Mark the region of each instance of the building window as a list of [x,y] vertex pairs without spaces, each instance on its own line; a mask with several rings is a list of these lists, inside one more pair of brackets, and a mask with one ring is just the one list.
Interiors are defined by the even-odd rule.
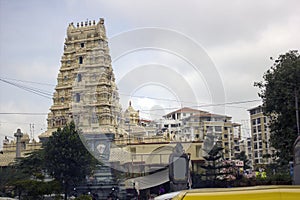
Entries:
[[75,95],[75,102],[78,102],[76,103],[80,102],[80,95],[81,94],[77,93]]
[[266,117],[264,117],[264,123],[266,123],[267,119],[266,121]]
[[256,127],[253,127],[253,133],[256,133]]
[[61,97],[61,102],[63,103],[65,99],[63,98],[65,97]]
[[257,149],[257,144],[255,143],[254,145],[254,149]]
[[228,135],[226,134],[224,134],[224,138],[228,138]]
[[253,119],[252,122],[253,125],[256,125],[256,119]]
[[220,126],[215,126],[215,131],[218,132],[222,132],[222,127]]
[[207,132],[212,132],[213,131],[213,127],[211,126],[207,126]]
[[84,43],[82,43],[80,45],[82,49],[84,47]]
[[82,75],[81,74],[77,74],[77,82],[81,82],[82,78]]
[[260,124],[261,122],[260,118],[257,118],[257,124]]
[[259,126],[261,125],[257,126],[258,132],[261,132],[261,126]]
[[257,137],[258,136],[254,135],[254,139],[252,140],[257,141]]
[[83,57],[81,55],[79,58],[79,64],[83,64]]
[[258,139],[261,140],[262,140],[262,135],[259,134]]
[[201,155],[201,145],[197,145],[196,148],[196,157],[200,157]]

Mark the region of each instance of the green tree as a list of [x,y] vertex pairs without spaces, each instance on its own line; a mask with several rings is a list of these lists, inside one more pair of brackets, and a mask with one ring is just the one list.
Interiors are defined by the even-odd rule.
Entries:
[[217,185],[216,183],[218,179],[218,176],[228,175],[230,173],[226,172],[221,172],[222,169],[227,169],[231,167],[231,165],[229,164],[225,164],[223,161],[223,148],[219,146],[217,144],[209,151],[207,156],[204,156],[205,161],[206,161],[205,165],[201,166],[203,168],[207,171],[206,172],[204,176],[206,176],[206,179],[209,185],[211,184],[215,187]]
[[70,189],[74,187],[83,180],[85,179],[85,177],[91,173],[96,164],[96,160],[88,151],[85,147],[81,140],[79,135],[79,131],[75,129],[75,125],[72,121],[70,124],[66,125],[63,129],[59,129],[50,136],[48,140],[44,146],[44,151],[45,155],[44,159],[46,168],[48,173],[58,180],[62,186],[65,194],[65,199],[67,199]]
[[[43,148],[27,154],[26,157],[17,159],[13,165],[6,168],[1,168],[0,173],[0,187],[1,191],[5,192],[5,189],[13,185],[14,187],[15,194],[26,199],[42,199],[45,194],[61,193],[61,187],[64,191],[66,200],[70,188],[75,186],[85,179],[86,175],[90,174],[97,163],[93,156],[87,150],[81,140],[78,132],[75,128],[74,123],[70,123],[62,129],[58,129],[48,140],[43,146]],[[45,180],[46,175],[50,175],[55,179],[51,181]]]
[[44,156],[43,149],[41,149],[30,153],[25,156],[27,157],[16,159],[16,162],[12,165],[1,169],[0,174],[0,187],[2,192],[9,196],[15,196],[12,194],[18,195],[20,199],[35,200],[39,199],[43,199],[43,196],[47,194],[60,193],[60,184],[56,181],[44,181],[45,175],[44,160]]
[[11,184],[15,187],[15,191],[17,195],[18,193],[19,199],[34,200],[40,199],[44,199],[44,195],[49,195],[54,193],[58,193],[60,190],[60,184],[56,181],[51,181],[47,182],[34,180],[28,179],[23,179],[15,181]]
[[39,150],[34,151],[26,155],[26,157],[18,158],[15,164],[14,164],[17,169],[22,172],[25,176],[35,180],[43,180],[45,177],[45,173],[44,173],[46,169],[45,170],[44,159],[44,151],[43,149],[39,149]]
[[44,154],[43,149],[39,149],[30,153],[25,156],[27,157],[18,158],[14,164],[14,167],[17,172],[19,172],[19,176],[12,178],[10,183],[14,188],[15,193],[18,194],[19,198],[26,199],[42,199],[44,194],[51,194],[54,190],[50,192],[50,186],[51,186],[50,182],[44,182],[45,173],[44,162]]
[[16,168],[16,166],[12,165],[8,165],[10,166],[2,167],[0,169],[0,194],[2,193],[8,196],[13,197],[13,190],[14,182],[23,179],[27,179],[28,177],[28,175],[26,175]]
[[270,139],[271,145],[277,150],[275,156],[280,158],[278,160],[281,165],[286,165],[293,157],[293,144],[297,136],[296,107],[296,99],[300,97],[300,59],[298,51],[294,50],[280,56],[275,61],[272,67],[268,70],[266,72],[263,77],[264,81],[254,83],[260,90],[259,95],[263,101],[263,107],[265,115],[271,118],[270,127],[271,132]]

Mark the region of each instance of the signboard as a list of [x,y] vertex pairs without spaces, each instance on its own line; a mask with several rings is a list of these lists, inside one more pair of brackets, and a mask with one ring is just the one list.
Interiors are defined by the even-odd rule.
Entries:
[[235,166],[239,167],[243,167],[244,166],[244,162],[239,160],[235,160],[234,163],[235,161]]
[[184,181],[185,182],[187,178],[186,171],[187,173],[187,159],[184,157],[175,157],[177,156],[173,157],[173,173],[174,181],[176,182],[180,181]]

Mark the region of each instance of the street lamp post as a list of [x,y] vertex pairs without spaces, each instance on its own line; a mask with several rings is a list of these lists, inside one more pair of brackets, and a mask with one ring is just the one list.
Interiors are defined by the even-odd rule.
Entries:
[[299,123],[299,115],[298,100],[298,92],[296,88],[295,89],[295,102],[296,114],[296,118],[297,132],[298,136],[300,136]]

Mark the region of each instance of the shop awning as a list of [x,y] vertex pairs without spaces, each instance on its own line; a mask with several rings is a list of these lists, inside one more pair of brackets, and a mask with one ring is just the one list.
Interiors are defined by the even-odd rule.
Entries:
[[169,171],[167,168],[166,170],[160,171],[150,175],[140,177],[129,179],[125,181],[125,185],[126,189],[133,188],[135,184],[135,189],[140,190],[141,190],[153,187],[160,185],[169,181]]

